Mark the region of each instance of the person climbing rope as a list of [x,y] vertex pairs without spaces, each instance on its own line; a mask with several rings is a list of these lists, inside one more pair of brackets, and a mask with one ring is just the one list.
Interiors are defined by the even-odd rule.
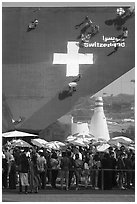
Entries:
[[35,20],[29,23],[27,31],[29,32],[30,31],[36,28],[38,24],[38,19],[35,19]]

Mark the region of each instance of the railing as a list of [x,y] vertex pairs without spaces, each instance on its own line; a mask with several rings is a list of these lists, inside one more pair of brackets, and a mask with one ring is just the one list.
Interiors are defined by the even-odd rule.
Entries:
[[[119,173],[123,173],[125,177],[127,175],[124,173],[131,172],[133,177],[134,178],[132,178],[134,182],[133,182],[135,185],[135,170],[133,169],[89,169],[89,177],[91,176],[90,173],[96,172],[97,174],[97,179],[99,179],[98,176],[100,171],[101,175],[100,173],[101,177],[101,190],[104,190],[104,181],[105,183],[104,178],[104,172],[106,171],[110,172],[114,172],[118,175]],[[57,169],[59,170],[58,174],[58,178],[59,180],[61,179],[60,174],[61,176],[61,169]],[[74,176],[75,174],[76,169],[71,169],[68,171],[74,171]],[[49,171],[50,174],[52,169],[51,168],[46,169]],[[81,174],[81,178],[84,178],[83,174],[82,176]],[[82,172],[85,170],[81,169]],[[20,172],[17,172],[17,176],[19,173]],[[90,182],[91,184],[91,181]]]
[[100,172],[101,170],[101,179],[102,183],[101,181],[102,186],[101,184],[101,189],[104,190],[104,172],[106,171],[110,171],[120,173],[122,173],[120,172],[125,173],[130,172],[135,173],[135,170],[131,169],[99,169]]

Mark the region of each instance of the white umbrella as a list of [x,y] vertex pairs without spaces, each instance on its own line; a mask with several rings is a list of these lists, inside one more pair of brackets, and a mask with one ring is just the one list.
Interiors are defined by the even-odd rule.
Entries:
[[51,149],[58,150],[63,146],[65,146],[65,144],[61,142],[57,141],[52,141],[47,143],[46,142],[45,147]]
[[130,149],[134,151],[135,151],[135,144],[124,144],[125,148],[129,150]]
[[76,137],[75,137],[71,135],[67,137],[65,141],[70,142],[76,139]]
[[101,142],[99,141],[92,140],[94,141],[91,142],[91,146],[97,146],[101,144]]
[[84,138],[90,140],[94,139],[95,137],[92,135],[88,133],[77,133],[72,136],[79,138]]
[[91,143],[92,145],[96,146],[104,144],[108,143],[107,142],[105,139],[99,138],[97,139],[93,139]]
[[15,137],[27,137],[28,136],[37,137],[37,135],[24,132],[18,131],[14,130],[16,131],[12,131],[8,132],[2,134],[2,137],[8,138]]
[[107,142],[110,146],[115,146],[120,147],[121,146],[119,142],[116,140],[112,140],[112,139]]
[[66,145],[62,142],[58,141],[54,141],[54,143],[55,143],[59,146],[61,147]]
[[135,147],[131,146],[129,146],[128,149],[130,149],[134,151],[135,151]]
[[80,138],[77,138],[72,141],[69,142],[73,144],[73,145],[82,146],[86,146],[91,142],[89,140]]
[[48,142],[43,139],[37,138],[36,139],[32,139],[31,142],[32,144],[37,146],[40,147],[44,147],[46,143],[47,145]]
[[12,140],[11,142],[11,146],[16,147],[33,147],[28,143],[23,140],[19,139],[17,140]]
[[101,144],[103,145],[99,145],[97,148],[97,151],[102,152],[108,151],[106,150],[111,146],[108,144]]
[[56,146],[56,144],[49,142],[46,144],[45,143],[45,148],[50,149],[59,150],[59,147]]
[[133,139],[132,141],[130,138],[123,136],[120,136],[112,138],[112,140],[116,140],[121,143],[127,143],[125,144],[129,143],[133,143]]

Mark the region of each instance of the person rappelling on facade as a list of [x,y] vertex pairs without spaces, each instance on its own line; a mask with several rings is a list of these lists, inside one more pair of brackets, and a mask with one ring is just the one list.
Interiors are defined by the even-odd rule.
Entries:
[[85,18],[81,23],[76,25],[75,28],[76,29],[80,28],[83,24],[82,30],[81,28],[80,33],[80,35],[76,38],[79,39],[80,39],[82,34],[85,35],[85,34],[88,29],[89,28],[93,26],[93,22],[90,20],[88,16],[85,17]]
[[127,8],[117,8],[116,13],[117,11],[117,17],[120,17],[126,20],[135,15],[135,7],[133,6],[131,6]]
[[75,92],[76,90],[77,82],[79,82],[82,77],[82,75],[80,74],[78,74],[77,78],[73,80],[73,81],[68,84],[69,88],[69,94]]
[[90,39],[94,36],[99,32],[99,26],[97,25],[93,25],[93,23],[89,18],[87,15],[84,20],[79,24],[75,26],[75,29],[77,29],[81,27],[82,26],[83,26],[81,30],[80,31],[80,35],[76,38],[80,40],[79,42],[79,46],[82,47],[84,47],[84,43],[89,43]]
[[87,30],[92,24],[93,23],[89,18],[87,15],[84,20],[79,24],[75,25],[75,29],[77,29],[83,25],[84,25],[83,30],[83,32]]
[[76,78],[69,83],[67,89],[62,91],[62,92],[59,93],[59,97],[57,97],[61,100],[62,100],[70,96],[73,96],[71,95],[78,90],[76,90],[76,86],[77,86],[79,81],[81,80],[82,76],[83,75],[79,74],[77,76],[77,78]]
[[84,34],[81,34],[81,37],[79,43],[79,47],[84,47],[84,43],[89,43],[93,36],[94,37],[98,32],[99,34],[99,26],[97,25],[94,26],[93,27],[92,25],[91,30]]
[[38,23],[38,19],[35,19],[35,20],[29,23],[27,31],[28,32],[35,29],[37,27]]
[[128,31],[127,27],[123,27],[123,31],[122,34],[117,37],[119,40],[118,42],[124,41],[128,36]]
[[113,51],[106,56],[109,56],[118,51],[119,47],[120,47],[119,44],[120,43],[124,42],[125,40],[128,36],[128,31],[127,27],[123,27],[123,31],[122,34],[117,37],[118,41],[117,39],[117,43],[116,46],[115,46]]
[[127,22],[126,21],[135,15],[135,8],[133,7],[124,8],[120,7],[121,8],[117,8],[116,11],[116,17],[114,19],[110,19],[105,21],[105,24],[109,26],[114,25],[116,29],[117,30],[121,30],[123,25]]
[[116,47],[113,48],[115,49],[106,56],[109,56],[118,51],[119,47],[117,44]]
[[71,97],[74,91],[75,92],[76,92],[76,88],[77,84],[76,82],[71,82],[67,85],[69,86],[69,91],[68,93]]
[[72,82],[76,82],[81,81],[79,80],[83,77],[82,76],[81,74],[78,74],[77,78],[72,81]]

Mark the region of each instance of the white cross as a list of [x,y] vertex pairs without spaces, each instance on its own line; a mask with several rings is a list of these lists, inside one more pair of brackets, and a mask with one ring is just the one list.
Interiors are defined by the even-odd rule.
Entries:
[[93,54],[86,54],[78,53],[79,49],[78,42],[68,42],[67,47],[67,54],[61,53],[54,53],[53,58],[53,64],[66,64],[67,66],[66,76],[77,76],[79,73],[79,64],[93,64]]

